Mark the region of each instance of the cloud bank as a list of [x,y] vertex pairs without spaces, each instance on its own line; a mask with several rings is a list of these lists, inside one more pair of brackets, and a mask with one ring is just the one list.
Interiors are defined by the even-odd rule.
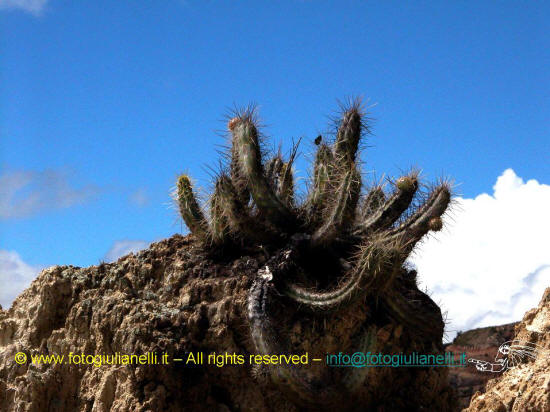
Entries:
[[457,198],[457,205],[449,216],[444,216],[446,229],[425,241],[411,258],[411,262],[418,268],[420,283],[427,288],[435,302],[448,314],[447,336],[453,338],[456,331],[507,323],[520,320],[526,311],[537,305],[545,288],[550,286],[550,186],[533,180],[525,182],[511,169],[506,169],[493,186],[493,195],[481,194],[473,199]]
[[95,197],[100,192],[97,186],[89,185],[81,187],[73,187],[69,182],[68,173],[55,170],[46,170],[41,172],[29,171],[13,171],[5,172],[0,175],[0,218],[6,219],[30,216],[45,210],[61,209],[84,203]]
[[16,296],[20,294],[25,288],[29,286],[31,282],[38,274],[42,268],[29,265],[22,260],[18,253],[12,251],[0,250],[0,305],[5,309],[9,308]]
[[25,11],[35,15],[40,15],[44,9],[48,0],[0,0],[0,9],[17,9]]
[[104,260],[109,263],[117,260],[121,257],[126,255],[130,253],[135,253],[149,246],[149,242],[144,241],[140,240],[119,240],[114,243],[105,256]]

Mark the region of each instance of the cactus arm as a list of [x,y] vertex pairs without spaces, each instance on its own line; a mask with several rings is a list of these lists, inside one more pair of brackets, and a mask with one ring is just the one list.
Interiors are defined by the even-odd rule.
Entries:
[[329,194],[329,187],[331,171],[333,167],[334,157],[332,150],[327,144],[321,143],[318,148],[317,151],[314,164],[313,179],[313,184],[310,190],[307,207],[308,219],[313,226],[320,220],[323,209],[326,205]]
[[353,303],[356,298],[368,293],[375,293],[386,288],[394,279],[406,257],[402,252],[402,247],[399,243],[389,244],[386,239],[379,238],[368,242],[362,247],[357,255],[355,266],[344,282],[337,289],[326,292],[319,292],[311,291],[306,288],[287,282],[281,287],[282,293],[305,309],[312,312],[332,312]]
[[362,116],[359,103],[355,102],[348,110],[344,111],[337,133],[336,140],[334,146],[335,157],[343,161],[348,164],[354,163],[355,161],[362,130],[363,129]]
[[229,225],[228,220],[224,212],[224,208],[220,186],[217,182],[214,191],[210,199],[210,229],[213,245],[223,245],[229,241]]
[[208,225],[203,213],[196,199],[189,176],[183,174],[178,177],[177,184],[177,198],[180,214],[190,231],[201,241],[206,242],[210,237]]
[[247,180],[245,176],[242,172],[239,165],[239,157],[241,152],[240,147],[240,141],[234,137],[233,131],[240,121],[239,117],[233,117],[228,123],[228,128],[230,131],[232,136],[230,154],[230,174],[232,182],[238,197],[239,202],[244,205],[248,205],[250,198],[250,193],[247,184]]
[[389,231],[388,235],[393,235],[404,232],[416,226],[417,227],[422,225],[422,221],[425,221],[430,218],[438,216],[441,217],[448,207],[451,201],[451,190],[449,184],[445,183],[439,185],[432,190],[428,198],[416,211],[413,215],[409,217],[406,221],[396,228]]
[[[362,131],[365,127],[363,123],[360,102],[356,99],[344,113],[339,124],[333,149],[319,140],[315,142],[319,145],[315,159],[313,185],[310,193],[307,207],[308,219],[312,227],[316,227],[320,224],[323,225],[323,215],[328,212],[329,216],[334,213],[334,208],[330,212],[331,206],[327,204],[333,192],[340,190],[347,179],[347,170],[354,167]],[[350,204],[350,209],[355,209],[357,201],[353,199],[356,192],[354,189]],[[360,178],[355,177],[355,181],[359,181],[358,186],[360,191]],[[350,213],[345,213],[346,217],[350,218]]]
[[266,180],[276,195],[285,205],[291,209],[293,208],[294,200],[294,178],[292,170],[292,166],[295,159],[299,142],[294,147],[288,162],[284,162],[280,153],[280,152],[275,156],[266,164],[265,171]]
[[[355,101],[349,109],[345,110],[339,125],[333,151],[327,151],[322,145],[318,153],[327,156],[328,153],[334,153],[333,158],[325,172],[326,176],[326,188],[329,192],[323,201],[322,213],[325,220],[312,239],[314,243],[321,243],[326,245],[335,240],[339,235],[343,235],[346,228],[353,224],[355,220],[355,212],[361,191],[361,177],[355,162],[363,127],[359,102]],[[320,152],[323,147],[324,153]]]
[[360,225],[359,232],[363,235],[367,235],[377,231],[387,229],[398,220],[402,213],[409,207],[418,188],[418,181],[415,173],[402,177],[396,181],[396,192],[387,200],[383,206],[379,208]]
[[[331,373],[340,375],[336,380],[328,374],[318,377],[313,377],[295,367],[280,364],[269,367],[269,374],[272,381],[300,404],[307,406],[316,405],[325,408],[338,404],[342,406],[350,402],[350,395],[357,391],[365,381],[370,369],[365,367],[350,368],[342,370],[332,369]],[[259,354],[268,355],[284,353],[284,349],[268,314],[270,310],[270,297],[274,295],[273,287],[271,283],[272,277],[271,270],[267,267],[258,271],[258,276],[252,285],[248,295],[247,305],[251,339]],[[359,334],[358,342],[350,350],[363,352],[374,351],[377,342],[376,339],[375,328],[371,326]],[[319,388],[324,388],[320,392]]]
[[361,182],[361,177],[354,165],[343,173],[343,177],[337,190],[335,199],[328,204],[326,209],[328,216],[324,223],[312,236],[312,243],[313,247],[327,245],[334,241],[339,235],[343,234],[345,230],[349,225],[353,224],[355,211],[360,194]]
[[448,184],[444,183],[434,189],[426,202],[405,222],[397,228],[389,232],[388,236],[393,239],[400,239],[405,245],[405,250],[410,253],[418,241],[430,231],[437,231],[441,230],[443,225],[441,217],[447,209],[451,201],[451,192]]
[[284,162],[278,182],[277,192],[277,196],[283,201],[283,203],[289,207],[292,207],[294,203],[294,178],[292,170],[292,164],[290,161],[285,163]]
[[366,218],[371,215],[377,210],[385,203],[386,199],[383,189],[379,186],[374,186],[369,192],[363,204],[362,211],[363,217]]
[[265,168],[265,175],[268,182],[272,186],[272,190],[276,191],[278,184],[278,178],[280,174],[284,164],[284,162],[280,154],[278,154],[268,161]]
[[290,157],[288,161],[282,165],[279,176],[277,188],[277,196],[282,200],[284,204],[290,208],[293,208],[294,204],[294,177],[292,169],[293,164],[296,157],[297,152],[299,144],[301,139],[294,145]]
[[232,183],[231,179],[226,175],[221,175],[218,179],[216,185],[216,192],[218,192],[220,208],[222,214],[227,221],[230,230],[235,236],[240,237],[244,240],[246,238],[259,241],[264,241],[269,238],[269,234],[265,227],[256,219],[251,216],[248,206],[244,205],[240,202],[238,194]]
[[260,213],[276,227],[287,227],[296,221],[290,211],[277,197],[268,183],[266,179],[261,161],[261,156],[257,129],[250,116],[245,116],[240,118],[238,123],[234,127],[232,131],[234,144],[237,152],[239,171],[246,179],[249,190]]

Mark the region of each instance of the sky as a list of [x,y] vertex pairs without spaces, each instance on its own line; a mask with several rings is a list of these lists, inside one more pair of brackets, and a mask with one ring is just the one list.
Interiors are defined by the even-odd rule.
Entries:
[[232,108],[256,103],[272,146],[289,150],[294,139],[303,138],[296,169],[303,185],[308,175],[316,135],[327,132],[331,117],[339,112],[338,102],[354,96],[363,96],[372,129],[362,154],[366,181],[374,182],[384,176],[396,177],[412,167],[419,167],[426,182],[449,176],[455,183],[456,206],[446,218],[446,230],[426,241],[411,258],[423,286],[448,314],[448,335],[469,328],[519,320],[524,311],[537,304],[545,287],[550,285],[550,250],[547,246],[550,229],[550,122],[550,4],[541,2],[483,1],[474,2],[322,1],[117,1],[72,2],[56,0],[0,0],[0,283],[0,304],[6,309],[42,268],[57,264],[88,266],[111,260],[175,233],[187,233],[169,196],[178,173],[189,172],[206,194],[211,187],[209,166],[217,165],[227,115]]

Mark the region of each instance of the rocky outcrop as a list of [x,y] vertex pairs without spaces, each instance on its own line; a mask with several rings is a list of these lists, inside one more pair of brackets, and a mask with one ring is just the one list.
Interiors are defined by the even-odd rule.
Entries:
[[[258,261],[247,257],[235,260],[230,266],[215,264],[198,254],[187,238],[175,236],[135,255],[126,256],[115,263],[84,268],[58,266],[47,269],[17,298],[9,310],[0,312],[0,411],[95,411],[180,410],[190,407],[200,410],[227,410],[227,405],[241,405],[246,402],[263,407],[264,400],[259,390],[244,391],[215,385],[221,381],[228,383],[249,380],[246,368],[191,368],[172,360],[184,356],[187,351],[209,348],[219,351],[244,352],[247,345],[247,327],[243,313],[246,290],[258,268]],[[171,362],[167,365],[101,366],[66,364],[70,352],[77,354],[127,354],[166,353]],[[32,355],[66,355],[64,364],[34,364],[28,361],[20,365],[14,361],[18,352],[24,353],[29,360]]]
[[503,372],[501,376],[488,381],[485,391],[479,391],[475,393],[468,408],[463,411],[502,412],[508,411],[519,412],[550,412],[550,288],[547,288],[538,307],[527,312],[521,322],[516,325],[514,339],[523,343],[530,343],[536,345],[539,349],[536,359],[532,361],[528,361]]
[[[248,364],[227,366],[185,364],[190,352],[247,355],[254,353],[247,316],[247,294],[260,268],[264,267],[268,258],[263,251],[216,260],[203,254],[189,238],[176,235],[134,255],[128,255],[113,263],[89,267],[57,266],[44,270],[7,310],[0,310],[0,411],[7,411],[292,411],[303,410],[268,381],[264,368]],[[274,307],[273,322],[290,352],[315,354],[347,351],[365,319],[365,302],[359,302],[353,316],[336,314],[323,318],[294,312],[283,306]],[[445,368],[369,368],[368,391],[377,391],[375,398],[366,390],[363,396],[381,400],[370,410],[381,410],[383,403],[393,404],[393,410],[400,410],[399,405],[416,401],[419,410],[446,410],[452,399]],[[378,318],[376,338],[389,351],[407,347],[412,340],[406,327]],[[133,365],[104,365],[83,364],[81,355],[143,355],[156,353],[157,358]],[[64,355],[63,363],[32,362],[35,355]],[[426,295],[416,292],[414,299],[425,299],[428,310],[439,310]],[[357,409],[364,410],[364,404],[357,403]],[[442,351],[442,346],[430,350]]]
[[[452,353],[455,357],[462,353],[466,353],[468,358],[473,358],[488,361],[493,361],[498,349],[502,343],[511,340],[514,334],[514,328],[517,323],[508,324],[474,329],[461,333],[454,339],[452,343],[447,345],[445,350]],[[472,396],[475,392],[483,390],[488,380],[494,377],[490,373],[479,371],[471,363],[467,367],[461,368],[449,368],[449,379],[450,383],[456,390],[460,409],[467,407],[469,404]]]

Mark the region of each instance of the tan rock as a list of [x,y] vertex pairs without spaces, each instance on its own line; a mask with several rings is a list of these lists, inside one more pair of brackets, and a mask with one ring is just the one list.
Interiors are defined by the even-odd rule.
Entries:
[[[189,237],[175,235],[135,255],[128,255],[114,263],[84,268],[57,266],[44,270],[7,310],[0,310],[0,412],[76,411],[81,412],[124,411],[301,411],[266,376],[266,368],[247,364],[226,366],[185,364],[189,353],[210,352],[247,355],[255,352],[250,336],[247,315],[247,294],[259,267],[266,263],[264,254],[234,257],[228,262],[216,262],[197,252]],[[389,410],[401,410],[405,404],[418,404],[419,410],[447,410],[453,399],[444,368],[417,368],[410,370],[391,368],[369,368],[365,391],[358,391],[368,403],[353,404],[360,410],[376,401],[375,409],[391,401],[394,405]],[[291,312],[283,305],[274,309],[273,319],[281,319],[278,331],[291,350],[297,353],[323,351],[335,353],[349,349],[367,316],[366,305],[359,302],[352,312],[318,317]],[[413,341],[410,328],[395,325],[393,319],[378,320],[380,341],[391,351],[398,353]],[[95,355],[133,355],[156,354],[157,364],[112,365]],[[33,364],[30,359],[37,355],[64,355],[64,363]],[[428,310],[439,311],[438,306],[416,289],[410,288],[411,299],[425,299]],[[442,345],[430,341],[428,351],[443,351]],[[29,360],[20,364],[14,360],[18,353]],[[89,354],[91,362],[74,361]],[[167,356],[168,362],[162,365],[163,355]]]
[[473,396],[469,407],[462,411],[469,412],[480,411],[484,412],[497,411],[528,412],[550,412],[550,288],[547,288],[538,307],[527,312],[521,322],[516,326],[514,340],[536,344],[540,349],[535,360],[520,365],[509,369],[496,378],[489,381],[483,393],[478,392]]

